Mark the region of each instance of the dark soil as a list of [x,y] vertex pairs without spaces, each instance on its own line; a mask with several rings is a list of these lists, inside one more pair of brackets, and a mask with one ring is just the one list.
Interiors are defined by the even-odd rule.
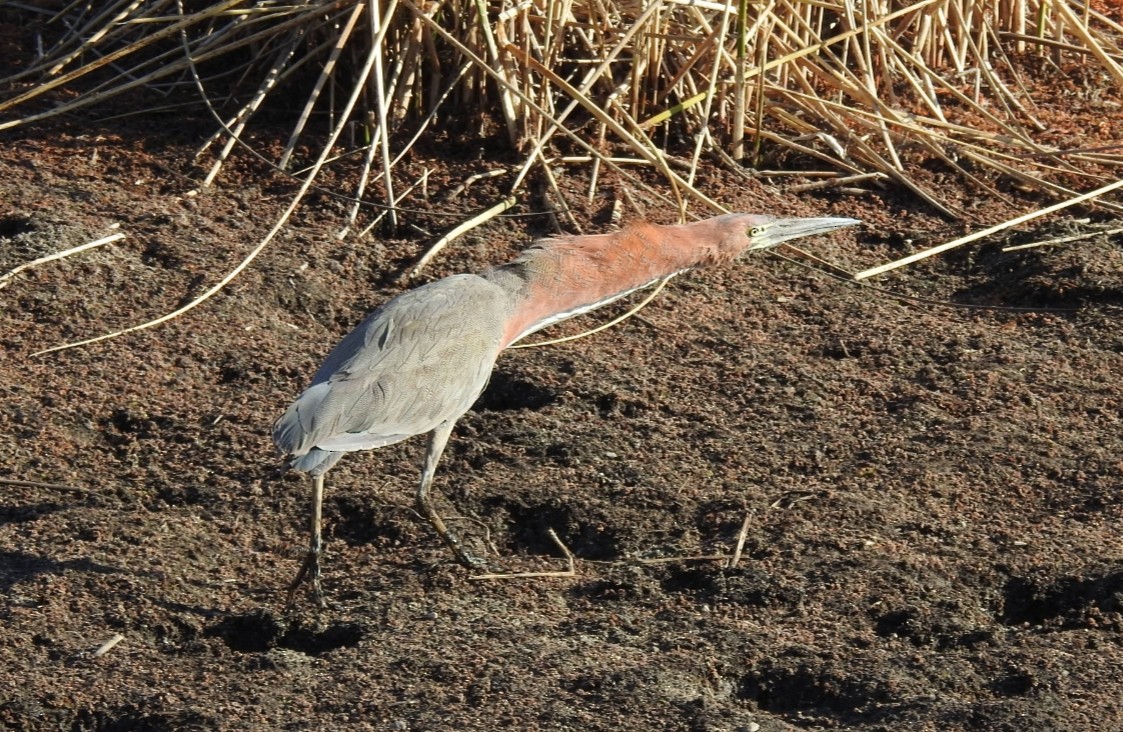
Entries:
[[[459,425],[436,480],[442,511],[477,550],[513,571],[562,570],[566,563],[546,532],[553,528],[577,558],[574,577],[473,581],[411,509],[423,439],[345,458],[328,476],[324,612],[304,596],[291,618],[282,605],[305,542],[309,488],[301,475],[280,475],[268,432],[332,345],[371,308],[405,287],[398,279],[437,234],[502,196],[507,179],[483,180],[457,201],[410,199],[399,235],[337,240],[346,205],[317,193],[245,273],[204,305],[160,327],[56,354],[35,351],[153,319],[188,302],[227,274],[268,230],[296,187],[245,156],[230,163],[215,189],[199,193],[190,155],[208,130],[203,119],[142,117],[105,122],[71,117],[0,139],[0,270],[119,231],[127,239],[25,271],[0,292],[0,478],[57,486],[3,485],[0,515],[0,727],[25,730],[794,730],[1123,730],[1123,382],[1123,254],[1120,235],[1003,253],[1001,246],[1122,225],[1110,214],[1086,211],[963,249],[874,280],[876,286],[932,300],[1030,310],[937,306],[843,283],[767,254],[678,278],[641,316],[587,340],[504,354],[487,393]],[[1045,203],[1033,198],[1002,205],[948,180],[925,179],[975,218],[950,224],[892,185],[858,197],[828,192],[796,196],[710,170],[706,191],[732,209],[863,218],[866,226],[802,243],[803,248],[852,270],[878,264]],[[549,229],[543,217],[497,219],[451,245],[425,275],[431,278],[502,262]],[[401,170],[404,179],[431,169],[430,191],[444,191],[504,160],[445,160],[437,148]],[[606,230],[610,179],[596,204],[582,204],[587,171],[577,166],[563,179],[586,232]],[[728,567],[743,525],[748,527],[738,564]],[[650,218],[669,223],[674,213],[651,206]]]

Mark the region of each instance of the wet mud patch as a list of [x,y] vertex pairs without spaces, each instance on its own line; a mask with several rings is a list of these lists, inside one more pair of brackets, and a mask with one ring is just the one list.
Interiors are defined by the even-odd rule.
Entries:
[[257,610],[252,612],[228,617],[210,627],[206,632],[208,636],[220,638],[231,651],[244,654],[264,654],[279,648],[311,656],[320,656],[342,648],[350,648],[359,644],[369,633],[363,624],[355,622],[329,622],[325,625],[309,626],[302,621],[279,617],[269,610]]
[[999,619],[1005,625],[1026,625],[1057,629],[1094,628],[1113,633],[1123,633],[1123,567],[1115,567],[1095,569],[1084,576],[1037,574],[1011,577],[1003,588],[1004,603]]
[[742,608],[749,607],[796,608],[802,600],[802,591],[797,587],[788,586],[783,580],[758,569],[751,568],[723,569],[717,561],[708,561],[695,566],[670,566],[663,570],[661,584],[663,591],[670,595],[682,593],[690,596],[694,602],[712,605],[728,604]]
[[561,557],[561,552],[548,533],[554,531],[566,547],[578,558],[596,561],[619,557],[620,548],[614,530],[573,504],[556,498],[529,505],[503,498],[494,498],[485,501],[485,514],[504,527],[503,544],[509,553]]
[[493,373],[485,390],[473,407],[473,411],[496,412],[519,410],[537,410],[554,403],[558,397],[554,390],[499,369]]
[[73,732],[212,732],[223,728],[218,717],[194,711],[178,712],[167,712],[158,710],[159,702],[143,706],[127,705],[111,709],[93,708],[74,710],[55,709],[46,707],[30,708],[9,704],[0,704],[0,725],[10,721],[12,729],[23,729],[28,720],[34,720],[45,729],[64,729]]
[[806,653],[790,650],[780,658],[767,660],[758,664],[741,678],[738,685],[738,695],[764,710],[785,715],[804,714],[829,715],[843,722],[859,719],[871,709],[893,697],[888,680],[870,676],[857,667],[849,667],[828,659],[805,659]]

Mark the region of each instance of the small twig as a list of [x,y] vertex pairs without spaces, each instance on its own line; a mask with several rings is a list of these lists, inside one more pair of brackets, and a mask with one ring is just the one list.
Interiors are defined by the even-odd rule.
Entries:
[[404,279],[414,279],[426,265],[449,243],[460,236],[514,206],[517,201],[516,197],[510,196],[494,206],[480,213],[455,227],[435,242],[421,258],[414,267],[409,270]]
[[751,518],[751,513],[746,513],[740,530],[737,539],[734,552],[727,565],[728,568],[734,568],[740,560],[746,540]]
[[575,557],[560,539],[552,528],[546,532],[563,553],[567,562],[567,570],[535,572],[501,573],[492,573],[472,576],[468,579],[475,580],[518,579],[553,577],[571,577],[576,576]]
[[689,555],[685,556],[681,556],[658,558],[643,558],[634,560],[641,564],[664,564],[685,561],[712,561],[727,562],[729,558],[725,555]]
[[478,181],[490,178],[500,177],[509,174],[510,171],[504,168],[500,168],[480,173],[474,174],[468,177],[458,186],[444,198],[449,202],[468,190],[468,188]]
[[772,503],[769,506],[770,509],[782,508],[789,509],[793,507],[796,503],[810,500],[818,496],[813,492],[787,491]]
[[99,497],[105,497],[104,494],[86,489],[72,486],[41,482],[21,480],[0,478],[0,485],[4,485],[18,487],[42,488]]
[[79,246],[39,258],[16,267],[0,277],[0,290],[9,284],[9,280],[19,273],[27,269],[52,261],[64,258],[74,254],[125,238],[125,234],[120,232]]
[[1098,236],[1108,236],[1123,233],[1123,228],[1116,228],[1107,230],[1089,232],[1081,234],[1040,241],[1019,245],[1004,247],[1000,251],[1007,252],[1060,244],[1091,238]]
[[567,560],[569,571],[575,573],[575,560],[574,556],[567,546],[562,542],[553,529],[548,529],[547,533],[564,554]]
[[823,180],[790,186],[785,189],[786,192],[795,193],[840,187],[846,186],[850,184],[871,180],[875,180],[879,181],[887,178],[886,174],[879,172],[867,173]]
[[125,636],[121,634],[116,634],[110,638],[95,651],[93,655],[95,658],[103,656],[111,650],[123,640]]

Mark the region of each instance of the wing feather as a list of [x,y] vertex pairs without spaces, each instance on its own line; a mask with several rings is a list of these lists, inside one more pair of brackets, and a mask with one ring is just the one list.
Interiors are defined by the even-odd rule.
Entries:
[[[401,294],[372,313],[334,348],[314,376],[310,386],[274,425],[274,442],[282,453],[299,458],[312,451],[343,452],[381,447],[433,429],[466,413],[486,385],[499,352],[510,303],[502,289],[477,275],[456,275]],[[297,468],[309,461],[294,461]]]

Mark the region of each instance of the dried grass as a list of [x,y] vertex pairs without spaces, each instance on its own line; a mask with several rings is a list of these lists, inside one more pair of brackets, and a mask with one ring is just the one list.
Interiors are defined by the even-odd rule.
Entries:
[[[591,199],[604,169],[614,169],[632,206],[673,206],[684,217],[724,210],[694,183],[703,157],[740,173],[781,159],[817,160],[827,173],[859,183],[889,177],[948,217],[963,214],[909,174],[919,159],[937,159],[985,195],[1001,196],[994,182],[1002,178],[1060,200],[1075,198],[1072,180],[1098,188],[1117,177],[1120,149],[1060,150],[1039,142],[1042,125],[1014,55],[1038,55],[1047,63],[1078,59],[1123,89],[1123,27],[1089,6],[1066,0],[921,0],[903,5],[896,0],[624,0],[405,0],[263,1],[114,0],[106,3],[72,2],[53,12],[45,2],[12,6],[40,20],[50,40],[35,60],[0,85],[0,131],[82,108],[141,87],[174,98],[192,89],[215,114],[217,131],[199,153],[211,156],[210,186],[247,127],[277,94],[304,104],[287,145],[272,163],[284,171],[303,166],[304,191],[322,166],[361,159],[347,231],[356,223],[361,201],[385,207],[394,226],[402,197],[395,167],[422,135],[438,126],[495,123],[524,158],[507,194],[521,198],[531,177],[549,190],[554,213],[575,227],[557,183],[562,166],[589,165]],[[638,164],[656,171],[662,186],[633,172]]]
[[[220,116],[221,128],[211,142],[223,141],[204,184],[213,182],[234,143],[271,95],[301,93],[295,80],[300,70],[321,69],[304,93],[303,111],[276,165],[288,169],[300,142],[321,139],[307,127],[313,114],[328,118],[331,128],[351,122],[363,130],[365,144],[335,152],[362,156],[357,199],[376,181],[394,223],[394,166],[413,144],[394,131],[469,119],[495,119],[526,159],[510,190],[517,195],[534,169],[548,182],[556,178],[555,142],[562,135],[586,149],[594,175],[617,164],[612,157],[635,156],[664,178],[663,202],[721,210],[692,184],[702,156],[729,163],[760,163],[764,147],[787,149],[798,158],[813,155],[846,175],[875,172],[892,177],[950,217],[960,213],[908,176],[906,150],[941,160],[990,195],[990,175],[1007,176],[1062,199],[1076,193],[1052,181],[1058,171],[1102,185],[1103,171],[1123,162],[1117,151],[1093,155],[1052,150],[1034,141],[1040,124],[1009,53],[1082,56],[1123,88],[1123,29],[1093,9],[1043,0],[922,0],[904,6],[887,0],[633,1],[573,0],[399,0],[292,2],[118,0],[104,4],[73,2],[52,15],[39,4],[25,9],[39,14],[55,40],[30,66],[7,77],[4,87],[15,92],[0,102],[0,130],[87,106],[142,86],[167,94],[195,85]],[[65,87],[80,93],[44,110],[50,93]],[[358,92],[351,117],[341,119],[338,100]],[[670,150],[665,142],[671,128],[691,148]]]

